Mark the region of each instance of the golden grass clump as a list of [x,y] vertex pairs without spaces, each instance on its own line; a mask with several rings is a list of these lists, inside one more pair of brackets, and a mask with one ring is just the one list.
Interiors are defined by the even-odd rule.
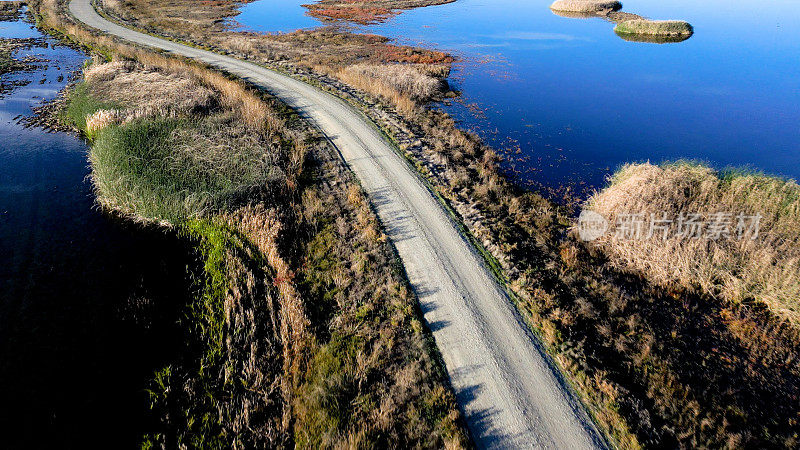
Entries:
[[[698,232],[701,238],[683,237],[676,232],[659,233],[649,238],[633,239],[612,231],[593,243],[607,254],[615,265],[639,271],[658,284],[667,285],[675,283],[687,288],[698,288],[711,295],[735,303],[753,299],[767,305],[774,314],[800,325],[800,213],[800,187],[794,181],[750,173],[721,173],[702,165],[679,163],[657,166],[648,163],[625,165],[612,177],[610,186],[592,196],[585,207],[601,214],[613,225],[626,214],[644,214],[646,228],[651,214],[657,219],[668,218],[677,222],[680,215],[703,214],[705,227]],[[716,229],[726,228],[729,232],[717,236],[711,234],[712,225]],[[757,230],[755,226],[755,216],[760,216]]]
[[418,69],[413,65],[403,64],[358,64],[344,68],[339,74],[348,79],[363,79],[357,84],[368,84],[375,83],[388,86],[399,94],[415,101],[422,101],[429,100],[441,93],[444,87],[442,80],[429,75]]
[[679,20],[652,20],[640,18],[642,19],[626,20],[615,25],[614,32],[620,35],[636,35],[659,36],[691,36],[693,33],[693,27],[687,22]]
[[597,13],[607,11],[615,11],[621,9],[622,7],[621,3],[616,0],[557,0],[549,6],[551,10],[562,12],[581,13]]
[[388,101],[394,105],[401,113],[409,114],[416,110],[417,104],[414,100],[405,95],[392,83],[384,79],[375,78],[368,73],[363,72],[359,70],[351,70],[353,67],[344,67],[334,74],[340,81],[355,88],[376,96]]
[[152,66],[146,66],[130,61],[115,61],[110,63],[93,65],[85,71],[84,80],[91,85],[92,95],[99,99],[120,104],[131,109],[123,120],[132,118],[157,116],[166,117],[176,117],[208,111],[218,103],[217,95],[210,89],[202,85],[193,77],[186,73],[164,71]]
[[118,110],[101,109],[87,116],[85,120],[86,122],[86,131],[88,135],[92,136],[98,131],[110,125],[119,123],[121,115]]

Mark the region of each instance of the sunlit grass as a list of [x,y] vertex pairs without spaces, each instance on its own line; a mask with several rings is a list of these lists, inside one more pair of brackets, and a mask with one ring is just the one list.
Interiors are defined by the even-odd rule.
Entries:
[[616,0],[557,0],[551,4],[550,9],[556,11],[579,13],[595,13],[605,11],[615,11],[622,8],[622,4]]
[[[270,182],[279,183],[280,175],[272,159],[256,141],[244,136],[230,136],[237,125],[229,118],[208,118],[193,124],[186,119],[159,119],[138,119],[126,124],[111,126],[99,132],[90,153],[90,161],[93,167],[92,178],[102,203],[138,217],[174,222],[230,210],[249,201],[254,201],[266,192]],[[220,138],[231,137],[227,141]]]
[[[779,316],[800,324],[800,187],[793,181],[744,170],[717,171],[697,163],[680,162],[658,166],[647,164],[625,165],[613,175],[609,186],[589,199],[587,207],[602,214],[613,223],[620,214],[637,213],[675,218],[692,213],[712,214],[722,212],[730,214],[730,235],[719,239],[687,239],[671,233],[667,239],[627,239],[609,235],[600,240],[599,245],[617,264],[639,270],[649,278],[661,284],[677,283],[688,288],[696,287],[709,294],[736,303],[751,300],[763,302]],[[757,237],[754,230],[740,239],[736,233],[739,213],[751,217],[760,215]],[[754,225],[747,221],[748,231]]]
[[693,28],[688,22],[677,20],[658,20],[637,19],[633,20],[628,20],[618,23],[613,30],[620,35],[641,35],[664,36],[691,36],[693,33]]

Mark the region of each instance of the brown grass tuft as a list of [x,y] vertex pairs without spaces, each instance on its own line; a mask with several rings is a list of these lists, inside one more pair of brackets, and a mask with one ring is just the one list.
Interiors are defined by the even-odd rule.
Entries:
[[551,10],[558,11],[576,13],[599,13],[605,11],[615,11],[621,9],[622,7],[621,3],[616,0],[557,0],[549,6]]
[[[612,233],[595,242],[617,265],[638,270],[655,282],[666,285],[673,283],[686,287],[697,287],[710,294],[735,303],[753,299],[767,304],[774,313],[797,324],[800,319],[800,187],[795,182],[757,174],[722,174],[704,166],[680,163],[661,166],[646,164],[626,165],[615,174],[609,187],[591,197],[585,206],[604,215],[613,225],[624,213],[642,213],[648,218],[651,213],[658,217],[678,218],[680,214],[701,213],[707,217],[719,212],[732,214],[717,219],[729,225],[731,235],[716,239],[698,239],[682,238],[671,232],[666,239],[623,239]],[[735,230],[739,222],[736,217],[740,213],[748,216],[761,215],[758,237],[746,233],[740,240]],[[751,221],[745,223],[749,229]]]

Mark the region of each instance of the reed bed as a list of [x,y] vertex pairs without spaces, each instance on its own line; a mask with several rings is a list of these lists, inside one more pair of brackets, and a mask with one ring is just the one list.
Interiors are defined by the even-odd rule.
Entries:
[[599,13],[607,11],[616,11],[622,8],[622,4],[616,0],[557,0],[550,5],[550,9],[556,11],[572,13]]
[[[638,164],[622,166],[611,179],[610,185],[590,198],[586,207],[598,212],[614,223],[622,213],[639,213],[677,219],[681,214],[702,213],[707,216],[722,212],[727,216],[718,216],[728,231],[717,239],[689,238],[673,233],[663,239],[630,239],[610,233],[596,243],[619,266],[635,269],[659,284],[668,285],[676,283],[687,288],[698,288],[710,295],[735,303],[755,300],[764,303],[778,316],[790,321],[796,325],[800,324],[800,199],[800,187],[793,181],[747,172],[718,172],[706,166],[688,163],[658,165]],[[736,229],[743,224],[754,235],[739,236]],[[740,224],[736,217],[741,213],[749,220]],[[706,220],[706,229],[701,232],[708,236],[708,228],[715,222]],[[753,222],[756,215],[760,217],[757,231]]]

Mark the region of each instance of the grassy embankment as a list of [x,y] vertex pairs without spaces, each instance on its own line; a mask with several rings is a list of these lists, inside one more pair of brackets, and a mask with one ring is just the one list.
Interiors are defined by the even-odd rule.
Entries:
[[[601,249],[580,242],[569,233],[570,213],[533,192],[522,191],[507,181],[499,167],[497,154],[472,134],[459,130],[451,117],[424,107],[424,100],[413,100],[414,88],[404,88],[387,76],[366,84],[340,77],[358,90],[333,80],[361,62],[347,55],[358,55],[382,68],[401,63],[401,70],[420,71],[421,50],[386,47],[378,37],[341,35],[328,30],[292,33],[278,36],[246,33],[237,36],[218,27],[219,19],[235,14],[228,2],[205,7],[202,18],[188,2],[171,3],[163,9],[148,0],[117,4],[111,14],[134,26],[179,39],[205,43],[215,49],[303,75],[358,105],[387,133],[447,203],[481,247],[497,275],[508,284],[517,305],[586,402],[599,424],[622,448],[714,446],[793,446],[798,442],[798,333],[765,308],[722,301],[705,293],[651,282],[642,273],[610,263]],[[382,60],[377,55],[390,53],[420,55],[408,60]],[[325,49],[310,56],[309,43]],[[161,17],[184,17],[166,21]]]
[[114,62],[93,64],[71,94],[62,116],[91,140],[92,179],[100,203],[135,220],[160,223],[195,243],[204,269],[197,277],[195,301],[186,307],[186,357],[156,373],[151,390],[152,404],[161,426],[148,432],[144,446],[252,447],[297,445],[302,447],[383,446],[460,447],[466,443],[453,396],[396,259],[362,193],[334,153],[281,104],[201,66],[136,49],[105,36],[97,36],[68,21],[59,2],[35,2],[43,24],[82,42]]

